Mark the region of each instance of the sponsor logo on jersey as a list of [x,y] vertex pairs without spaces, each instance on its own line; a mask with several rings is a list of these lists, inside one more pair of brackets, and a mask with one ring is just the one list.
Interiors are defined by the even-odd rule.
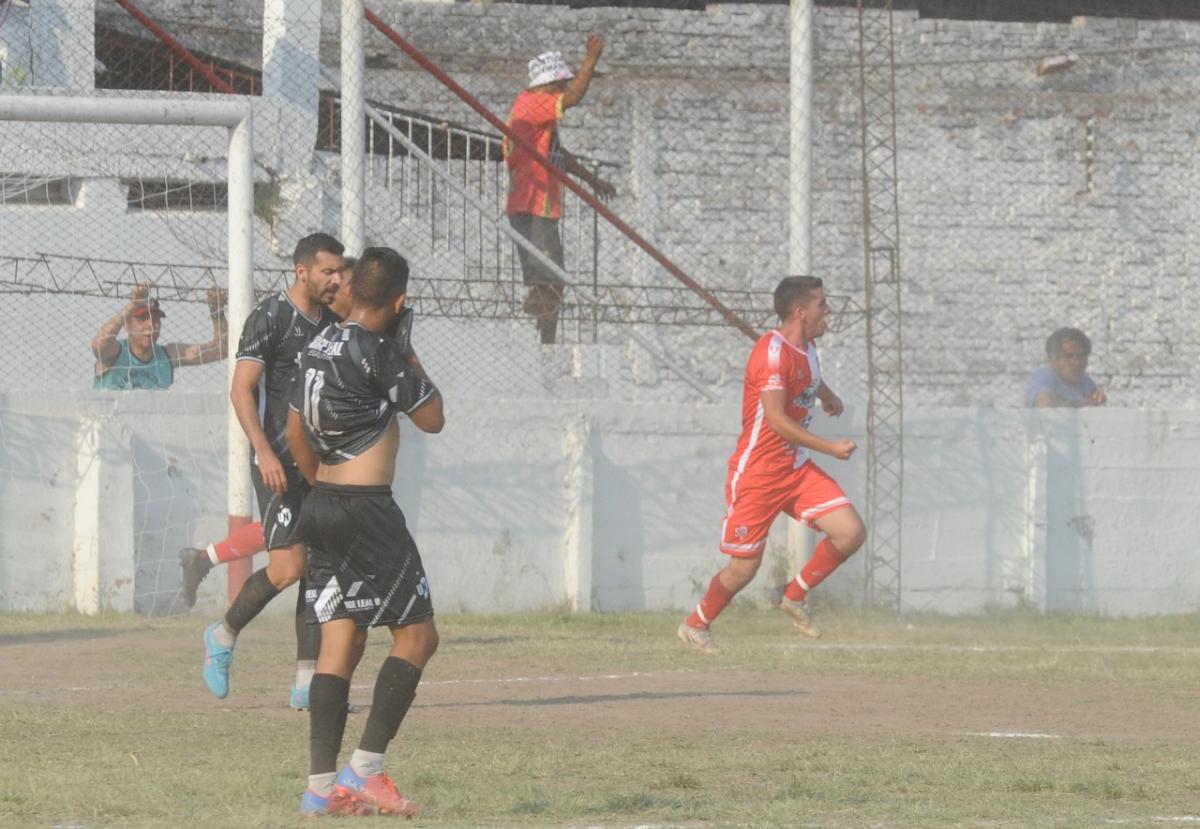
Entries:
[[289,507],[284,507],[278,512],[277,517],[278,523],[284,526],[290,525],[292,518],[292,513]]
[[309,344],[308,349],[309,353],[320,354],[329,357],[341,356],[346,341],[338,340],[330,340],[318,334]]
[[416,593],[423,599],[429,598],[429,588],[427,580],[425,576],[421,576],[416,586]]
[[807,389],[793,400],[793,405],[800,408],[811,409],[816,405],[816,395],[814,389]]

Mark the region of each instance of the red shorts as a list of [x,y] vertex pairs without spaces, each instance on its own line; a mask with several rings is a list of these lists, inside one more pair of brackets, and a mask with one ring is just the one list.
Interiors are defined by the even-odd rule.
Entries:
[[726,484],[727,511],[722,527],[721,551],[734,557],[753,558],[762,554],[770,527],[781,512],[814,526],[814,522],[826,514],[852,505],[839,485],[815,463],[808,461],[799,468],[782,475],[776,473],[769,475],[757,474],[751,469],[730,471]]

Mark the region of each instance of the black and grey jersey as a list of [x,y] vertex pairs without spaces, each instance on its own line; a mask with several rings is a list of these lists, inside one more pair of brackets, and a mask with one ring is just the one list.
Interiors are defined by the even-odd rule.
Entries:
[[274,452],[285,466],[296,466],[286,442],[286,428],[289,400],[301,350],[320,331],[338,319],[327,307],[322,307],[317,319],[310,319],[298,309],[283,291],[264,299],[254,308],[244,324],[237,353],[237,360],[251,360],[263,364],[264,368],[256,393],[260,422]]
[[378,441],[385,431],[395,413],[409,414],[428,401],[436,391],[431,381],[412,366],[405,345],[390,337],[371,332],[354,323],[339,323],[325,328],[303,349],[290,407],[300,413],[308,436],[325,464],[335,465],[357,457]]

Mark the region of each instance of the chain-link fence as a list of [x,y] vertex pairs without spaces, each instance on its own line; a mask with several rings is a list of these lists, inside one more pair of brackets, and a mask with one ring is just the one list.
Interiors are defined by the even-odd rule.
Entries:
[[[851,406],[864,407],[903,387],[904,406],[1021,405],[1029,372],[1046,362],[1045,337],[1070,325],[1092,336],[1090,373],[1118,406],[1171,407],[1193,405],[1195,275],[1191,266],[1199,24],[1161,4],[1165,19],[1137,19],[1140,3],[1107,3],[1110,18],[1054,16],[1055,4],[1011,0],[1001,21],[929,15],[914,3],[817,4],[811,16],[812,110],[796,109],[790,68],[797,59],[789,4],[664,4],[368,3],[365,55],[365,242],[395,246],[412,261],[417,350],[439,385],[456,398],[592,398],[665,404],[737,400],[749,340],[735,323],[759,332],[773,324],[770,291],[794,266],[797,228],[812,226],[807,259],[835,299],[835,324],[822,343],[825,375]],[[19,318],[55,321],[49,333],[13,344],[0,376],[7,387],[89,394],[97,366],[91,345],[141,282],[164,310],[159,342],[201,345],[221,338],[206,296],[227,283],[227,174],[223,136],[214,128],[30,124],[8,131],[0,151],[0,288]],[[0,94],[218,98],[249,95],[255,110],[254,285],[261,295],[290,283],[292,245],[307,232],[344,228],[340,5],[334,0],[214,6],[171,0],[0,0]],[[501,128],[531,80],[530,59],[554,50],[578,73],[592,32],[604,39],[595,77],[578,104],[562,111],[552,160],[565,165],[569,149],[588,194],[600,180],[612,184],[611,215],[567,188],[556,223],[562,260],[539,264],[561,288],[533,287],[507,201],[512,181]],[[178,367],[172,389],[224,394],[225,363]],[[795,141],[808,119],[812,196],[800,199],[790,184]]]
[[[862,162],[863,119],[895,118],[906,393],[913,404],[1018,404],[1027,372],[1041,361],[1044,337],[1060,325],[1078,325],[1094,339],[1093,369],[1118,404],[1148,406],[1191,403],[1187,251],[1191,181],[1190,89],[1197,59],[1190,28],[1167,20],[1078,18],[1071,22],[997,22],[932,18],[901,9],[892,15],[889,50],[864,50],[856,8],[818,5],[814,22],[812,266],[845,301],[840,327],[849,335],[832,347],[852,397],[865,385],[863,191],[874,171]],[[579,106],[565,112],[558,134],[584,167],[615,186],[614,213],[756,329],[770,324],[769,290],[790,265],[788,10],[782,5],[727,4],[709,12],[645,8],[573,10],[562,5],[399,3],[380,8],[381,21],[427,55],[503,121],[526,83],[529,58],[553,48],[578,67],[591,29],[606,38],[599,74]],[[284,271],[293,239],[312,228],[338,229],[340,124],[337,4],[235,9],[225,18],[181,2],[6,4],[3,89],[248,94],[281,102],[270,118],[260,118],[256,202],[259,269]],[[556,393],[544,383],[560,365],[539,350],[518,256],[504,213],[509,180],[498,130],[374,27],[367,27],[368,239],[404,248],[418,265],[413,300],[430,321],[425,348],[451,379],[470,354],[462,329],[505,340],[516,395]],[[156,171],[121,170],[68,146],[41,170],[17,157],[4,173],[2,201],[14,216],[43,207],[38,223],[56,244],[22,231],[6,233],[5,256],[52,262],[64,256],[123,264],[131,277],[140,263],[221,270],[222,177],[202,152],[175,154],[175,140],[140,141],[135,152],[164,158]],[[675,369],[713,386],[736,388],[740,342],[722,316],[575,194],[566,191],[560,224],[567,281],[555,342],[617,348],[605,364],[602,393],[624,399],[694,399]],[[133,249],[117,250],[53,230],[89,224],[75,215],[101,208],[96,187],[124,201],[124,219],[89,220],[106,235],[138,239]],[[863,76],[884,68],[894,74],[894,100],[863,101]],[[635,328],[659,345],[657,353],[624,347]],[[65,295],[75,290],[43,264],[44,287]],[[1016,2],[1006,10],[1036,21],[1043,4]],[[168,238],[160,243],[135,227],[150,216]],[[497,376],[494,366],[461,379],[465,389]]]

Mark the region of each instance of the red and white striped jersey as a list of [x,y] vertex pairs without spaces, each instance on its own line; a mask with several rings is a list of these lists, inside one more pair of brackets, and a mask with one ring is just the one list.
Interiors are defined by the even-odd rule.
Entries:
[[820,367],[815,343],[810,341],[806,351],[793,346],[779,331],[775,330],[761,336],[750,353],[745,373],[743,397],[742,430],[736,449],[729,461],[731,469],[741,472],[752,471],[755,475],[770,474],[798,468],[809,460],[809,451],[788,442],[769,427],[765,420],[761,396],[764,391],[785,391],[787,416],[807,428],[811,420],[811,412],[816,404],[816,394],[821,382]]

